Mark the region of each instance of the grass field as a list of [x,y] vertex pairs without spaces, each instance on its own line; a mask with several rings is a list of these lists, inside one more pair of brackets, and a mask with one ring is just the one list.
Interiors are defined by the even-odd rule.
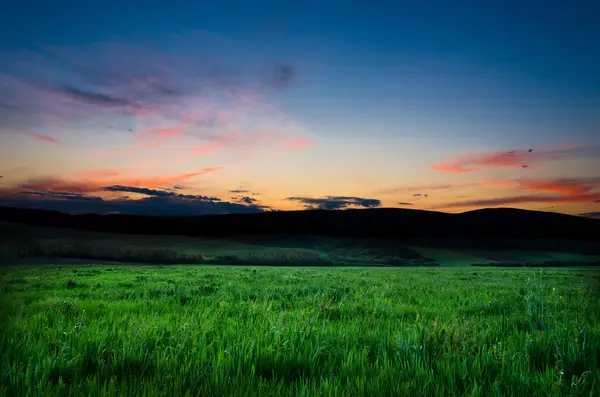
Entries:
[[600,396],[600,269],[509,269],[437,268],[298,268],[211,266],[47,266],[14,266],[0,268],[0,396],[42,395],[99,396],[130,395],[197,396],[482,396]]
[[475,264],[493,264],[505,262],[524,262],[541,265],[558,263],[581,266],[600,263],[600,249],[597,244],[568,241],[534,241],[520,240],[499,244],[490,241],[468,244],[464,241],[441,242],[434,240],[407,240],[403,241],[376,239],[297,235],[291,236],[232,236],[220,239],[197,237],[149,235],[125,235],[42,227],[36,227],[0,222],[0,263],[17,263],[19,258],[36,258],[43,263],[52,263],[52,259],[65,258],[97,261],[101,260],[131,263],[243,265],[258,266],[409,266],[469,266]]

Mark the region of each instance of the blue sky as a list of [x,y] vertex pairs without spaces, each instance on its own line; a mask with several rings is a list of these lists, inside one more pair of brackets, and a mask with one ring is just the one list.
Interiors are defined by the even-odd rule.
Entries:
[[[184,175],[192,168],[220,167],[213,180],[190,182],[190,190],[222,197],[240,182],[253,183],[264,193],[264,207],[290,208],[289,196],[347,196],[380,200],[385,207],[409,200],[404,196],[379,197],[377,192],[446,184],[478,186],[460,194],[453,187],[435,199],[413,203],[420,208],[472,208],[479,199],[506,197],[511,205],[526,192],[523,207],[537,208],[538,204],[529,194],[539,194],[544,207],[556,193],[557,209],[566,212],[593,212],[595,196],[570,198],[558,191],[528,191],[534,182],[564,182],[566,178],[580,178],[583,185],[593,178],[600,151],[588,150],[600,141],[600,39],[599,2],[498,1],[320,2],[205,2],[27,1],[4,4],[0,16],[1,91],[8,100],[0,110],[0,138],[4,141],[0,171],[6,194],[14,194],[31,180],[58,178],[78,181],[78,176],[65,173],[74,166],[83,172],[120,167]],[[136,77],[163,79],[167,79],[186,95],[172,102],[198,114],[208,102],[217,114],[227,108],[226,124],[219,122],[209,135],[187,124],[182,133],[183,112],[170,109],[169,98],[156,98],[143,116],[115,111],[115,107],[140,94]],[[540,167],[494,160],[495,154],[532,148],[542,151]],[[169,149],[161,153],[149,142],[127,152],[139,136],[165,136],[164,129],[170,129]],[[190,142],[189,134],[207,141],[197,149],[203,159],[173,161]],[[127,158],[93,162],[88,154],[99,148],[114,150],[124,147]],[[478,164],[476,171],[456,174],[465,158]],[[120,88],[100,78],[115,76],[129,83]],[[470,196],[474,205],[456,206],[458,196]],[[261,150],[276,140],[281,147],[266,154]],[[210,99],[199,79],[211,79]],[[252,106],[238,104],[241,93],[252,100]],[[53,94],[70,101],[54,106]],[[497,191],[503,186],[515,186],[522,191]],[[151,170],[135,164],[164,164]],[[54,142],[52,155],[43,147]],[[22,109],[36,108],[36,117]],[[159,118],[139,120],[151,113]]]

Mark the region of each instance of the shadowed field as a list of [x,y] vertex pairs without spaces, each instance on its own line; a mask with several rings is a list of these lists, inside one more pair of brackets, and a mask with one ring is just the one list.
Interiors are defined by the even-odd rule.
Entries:
[[536,271],[529,269],[433,268],[428,269],[302,268],[202,266],[47,266],[10,266],[0,269],[0,346],[1,356],[0,395],[14,396],[29,394],[58,395],[126,395],[363,396],[400,395],[423,396],[541,396],[554,395],[587,396],[600,394],[600,272],[595,269],[563,269]]
[[358,238],[304,235],[231,236],[226,238],[175,236],[113,234],[45,227],[37,227],[0,222],[0,260],[5,263],[45,264],[50,263],[109,263],[200,264],[269,266],[389,266],[393,267],[436,266],[459,266],[504,264],[589,266],[600,263],[600,247],[595,243],[564,240],[520,240],[497,242],[493,240],[478,241],[460,240]]

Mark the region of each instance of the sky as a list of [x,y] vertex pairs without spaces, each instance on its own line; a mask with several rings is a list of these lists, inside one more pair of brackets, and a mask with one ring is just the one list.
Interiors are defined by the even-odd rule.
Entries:
[[271,1],[241,2],[138,1],[8,1],[0,7],[0,204],[81,213],[129,213],[149,215],[190,215],[306,209],[343,209],[391,207],[457,212],[489,207],[508,207],[597,216],[600,212],[600,72],[600,3],[596,1],[431,1],[375,2]]

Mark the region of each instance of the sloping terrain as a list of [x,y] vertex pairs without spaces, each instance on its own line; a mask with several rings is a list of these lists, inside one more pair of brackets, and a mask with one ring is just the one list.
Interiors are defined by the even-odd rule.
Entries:
[[564,238],[600,242],[600,220],[555,213],[502,208],[480,210],[457,214],[428,211],[386,208],[376,209],[329,211],[320,210],[267,212],[255,214],[238,214],[189,217],[156,217],[125,215],[72,215],[50,211],[0,207],[0,221],[94,231],[126,234],[177,235],[215,237],[228,237],[238,235],[313,235],[347,237],[447,239],[479,239],[484,238],[500,240],[511,239]]
[[587,265],[600,262],[600,255],[594,253],[595,244],[570,243],[566,240],[557,245],[554,241],[505,242],[501,245],[488,241],[434,240],[413,240],[338,237],[305,235],[281,235],[233,236],[226,238],[192,237],[188,236],[132,235],[104,233],[6,223],[0,223],[0,257],[6,263],[94,263],[103,262],[181,264],[198,264],[202,263],[230,265],[327,266],[453,266],[520,264],[530,265],[554,263],[575,265]]

